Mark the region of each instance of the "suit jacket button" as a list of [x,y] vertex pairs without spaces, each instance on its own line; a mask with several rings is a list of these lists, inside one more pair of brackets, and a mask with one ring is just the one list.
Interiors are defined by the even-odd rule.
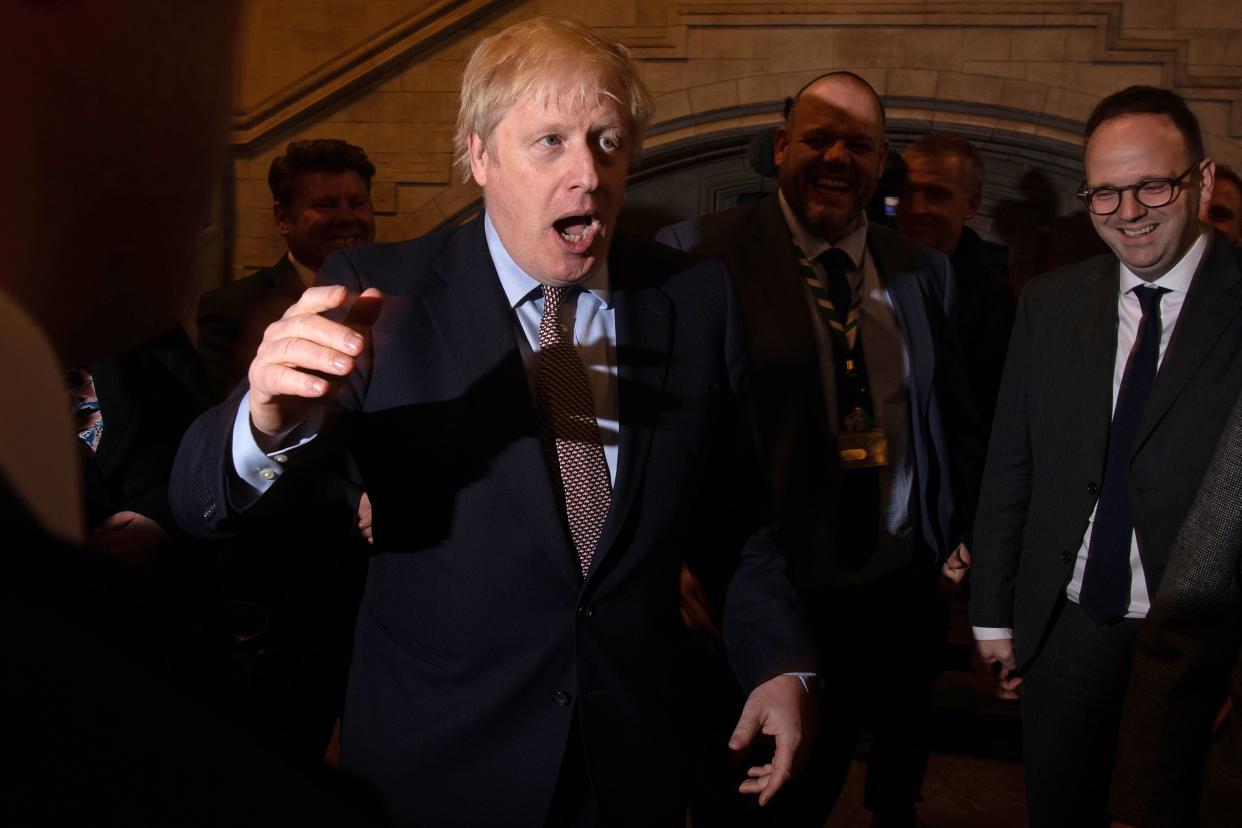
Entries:
[[1059,554],[1059,557],[1062,563],[1071,563],[1074,559],[1074,555],[1070,551],[1066,550],[1062,550]]
[[593,605],[587,604],[578,608],[578,613],[580,617],[585,619],[593,616],[595,609]]
[[570,705],[571,697],[567,691],[559,690],[554,693],[553,699],[556,704],[563,707]]
[[1089,482],[1087,485],[1087,493],[1091,496],[1096,496],[1098,492],[1098,485],[1094,482]]

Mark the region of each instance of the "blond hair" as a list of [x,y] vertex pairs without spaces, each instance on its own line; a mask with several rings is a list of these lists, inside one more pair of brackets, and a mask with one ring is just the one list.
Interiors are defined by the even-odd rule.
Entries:
[[486,143],[501,120],[519,100],[530,95],[543,104],[553,102],[572,108],[611,99],[628,115],[634,135],[627,141],[636,160],[641,147],[641,138],[654,108],[651,93],[638,75],[627,47],[600,35],[575,20],[564,17],[542,16],[510,26],[480,43],[473,52],[464,70],[454,142],[454,160],[466,181],[471,179],[468,139],[472,133]]

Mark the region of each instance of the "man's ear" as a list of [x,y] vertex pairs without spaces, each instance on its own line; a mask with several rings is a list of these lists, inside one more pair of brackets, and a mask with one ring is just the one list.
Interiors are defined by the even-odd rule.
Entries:
[[287,237],[289,233],[292,223],[292,218],[287,207],[277,202],[273,202],[273,215],[278,231],[282,237]]
[[976,192],[970,197],[966,214],[964,219],[969,220],[975,217],[980,206],[981,206],[982,196],[982,192]]
[[773,139],[773,148],[774,154],[773,159],[776,167],[778,168],[782,165],[789,148],[790,138],[788,130],[784,125],[777,129]]
[[489,154],[483,141],[475,132],[469,132],[467,139],[467,149],[472,177],[479,186],[486,186],[487,170],[491,163]]
[[1201,209],[1205,209],[1211,200],[1214,184],[1216,163],[1212,158],[1205,158],[1200,165],[1200,176],[1201,180],[1200,189],[1200,205]]

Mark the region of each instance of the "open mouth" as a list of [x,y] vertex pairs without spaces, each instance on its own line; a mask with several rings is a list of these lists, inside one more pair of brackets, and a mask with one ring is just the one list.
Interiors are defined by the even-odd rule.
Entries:
[[1132,228],[1121,228],[1121,231],[1124,236],[1132,239],[1141,238],[1153,232],[1157,226],[1156,224],[1149,224],[1138,227]]
[[824,176],[813,179],[813,185],[818,189],[833,192],[843,193],[853,190],[853,183],[848,178],[833,176]]
[[589,214],[564,216],[553,222],[553,228],[561,240],[572,249],[589,248],[597,234],[601,232],[601,224],[598,218]]

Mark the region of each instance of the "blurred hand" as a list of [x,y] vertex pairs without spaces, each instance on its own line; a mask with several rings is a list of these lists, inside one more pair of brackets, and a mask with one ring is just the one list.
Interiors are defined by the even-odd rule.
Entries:
[[112,515],[92,530],[88,540],[88,546],[101,554],[119,559],[131,564],[140,564],[152,560],[167,541],[167,536],[163,529],[151,518],[132,511],[122,511]]
[[949,556],[942,565],[941,575],[955,585],[960,585],[970,569],[971,557],[965,544],[960,544]]
[[372,509],[368,494],[364,492],[361,497],[356,515],[356,524],[358,532],[369,543],[373,544],[372,523]]
[[320,314],[345,306],[350,297],[344,286],[312,286],[278,320],[268,327],[249,370],[251,423],[260,446],[267,449],[305,420],[313,403],[328,396],[337,384],[316,374],[337,378],[348,376],[369,339],[370,328],[378,314],[382,299],[379,290],[370,287],[357,297],[344,323],[334,322]]
[[680,580],[681,605],[680,610],[683,622],[687,630],[713,648],[724,640],[722,635],[712,619],[708,601],[700,580],[688,567],[683,564]]
[[758,805],[766,805],[802,763],[809,741],[804,735],[809,732],[812,699],[799,678],[792,676],[777,676],[756,687],[748,697],[738,723],[729,741],[729,748],[734,751],[742,751],[749,747],[758,733],[773,737],[776,744],[772,762],[748,769],[748,779],[741,783],[738,790],[745,794],[758,794]]
[[983,663],[994,675],[996,696],[1003,699],[1019,699],[1019,689],[1022,682],[1021,677],[1009,678],[1016,665],[1012,639],[976,640],[976,648]]

